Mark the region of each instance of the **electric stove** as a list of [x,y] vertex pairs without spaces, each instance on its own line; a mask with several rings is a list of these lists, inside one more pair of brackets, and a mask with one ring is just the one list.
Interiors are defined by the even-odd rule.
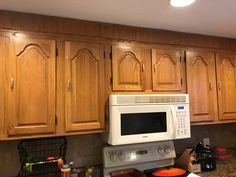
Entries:
[[[110,173],[117,170],[121,170],[130,168],[134,168],[139,170],[145,173],[147,177],[152,177],[152,172],[161,168],[165,167],[172,167],[174,164],[174,159],[176,156],[174,145],[173,141],[163,141],[161,142],[157,142],[140,144],[136,144],[116,146],[108,146],[103,149],[103,171],[104,177],[110,177]],[[184,176],[183,177],[187,176],[187,174]]]

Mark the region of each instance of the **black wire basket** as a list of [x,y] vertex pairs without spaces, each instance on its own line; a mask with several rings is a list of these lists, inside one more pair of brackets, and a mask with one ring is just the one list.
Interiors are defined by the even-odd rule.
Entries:
[[17,176],[20,177],[59,177],[60,175],[60,166],[64,161],[65,163],[65,156],[66,152],[67,142],[65,137],[55,137],[51,138],[38,139],[28,140],[23,140],[18,144],[18,148],[20,159],[21,167],[20,171]]

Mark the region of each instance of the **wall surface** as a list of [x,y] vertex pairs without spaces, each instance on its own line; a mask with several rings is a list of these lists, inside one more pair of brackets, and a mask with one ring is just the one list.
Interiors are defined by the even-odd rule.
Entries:
[[[92,134],[90,135],[71,136],[67,138],[68,142],[67,157],[66,156],[67,161],[74,161],[76,166],[84,166],[102,164],[102,149],[105,144],[100,138],[100,134]],[[175,145],[177,153],[181,153],[185,148],[189,148],[194,146],[197,142],[202,141],[202,138],[209,137],[212,145],[222,145],[231,147],[236,146],[236,141],[235,137],[236,133],[236,124],[226,124],[222,125],[214,125],[196,126],[192,126],[192,137],[189,139],[179,140],[175,141]],[[20,141],[8,141],[4,142],[0,142],[0,157],[1,161],[0,166],[0,177],[14,177],[17,173],[20,167],[19,164],[19,158],[17,149],[17,145]]]
[[141,42],[150,43],[169,44],[181,46],[188,46],[203,47],[219,49],[234,50],[236,49],[236,39],[232,39],[219,37],[196,34],[171,31],[156,29],[144,28],[128,26],[105,23],[86,21],[81,20],[49,16],[32,14],[15,12],[6,11],[0,10],[0,28],[8,30],[9,29],[18,31],[41,32],[51,34],[63,34],[68,35],[87,36],[116,40],[134,41]]

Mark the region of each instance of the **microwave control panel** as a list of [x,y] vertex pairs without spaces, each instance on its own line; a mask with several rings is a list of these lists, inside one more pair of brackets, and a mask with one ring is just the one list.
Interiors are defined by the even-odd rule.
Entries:
[[168,159],[175,158],[176,156],[173,142],[171,141],[167,141],[163,142],[157,142],[153,143],[137,144],[121,146],[112,146],[106,147],[103,149],[103,153],[104,167],[113,167],[121,165],[127,165],[135,163],[140,163],[154,161]]
[[189,105],[176,105],[174,106],[176,119],[175,126],[175,139],[185,138],[189,138],[190,136],[190,120]]

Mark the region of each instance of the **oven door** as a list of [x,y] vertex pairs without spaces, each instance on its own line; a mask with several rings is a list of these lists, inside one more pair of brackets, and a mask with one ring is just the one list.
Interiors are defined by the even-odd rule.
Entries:
[[175,125],[175,117],[174,112],[172,106],[168,105],[143,105],[141,106],[111,106],[110,113],[110,122],[109,139],[108,143],[113,145],[128,144],[149,142],[156,141],[161,141],[174,139]]

